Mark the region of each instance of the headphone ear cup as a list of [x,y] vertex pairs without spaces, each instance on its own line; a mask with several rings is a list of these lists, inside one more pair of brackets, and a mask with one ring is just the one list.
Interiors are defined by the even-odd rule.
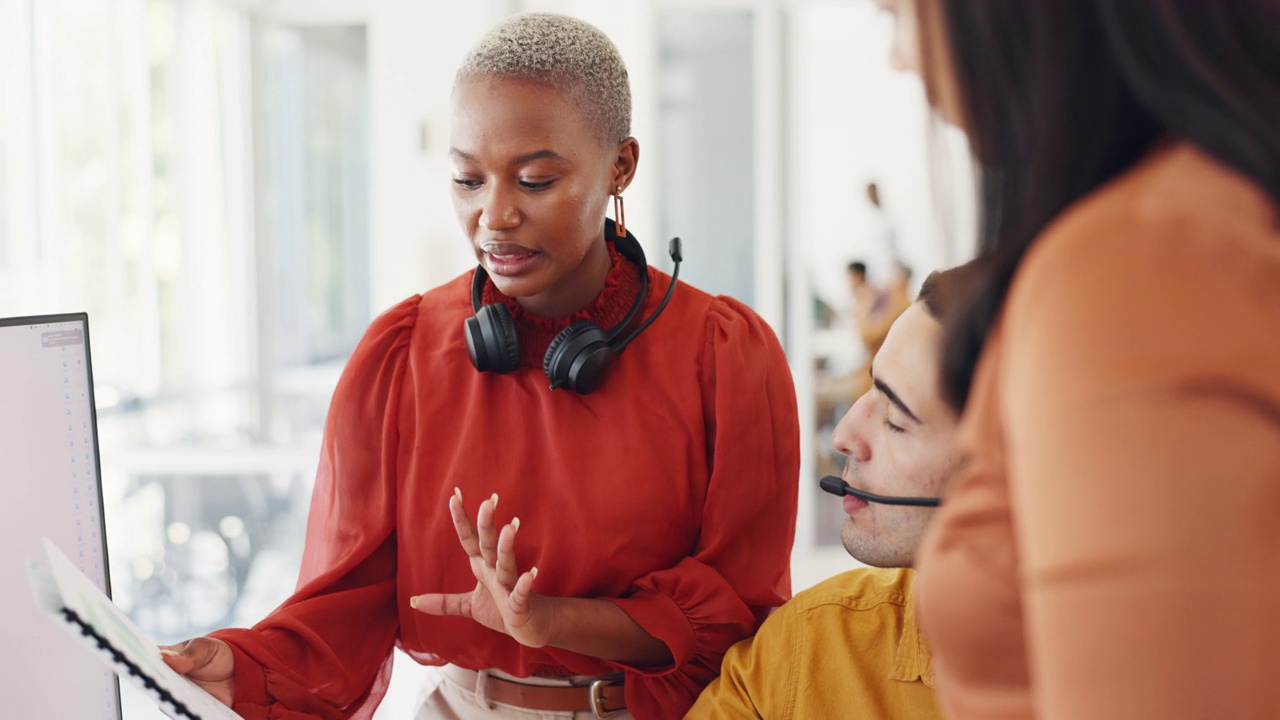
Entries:
[[481,371],[489,371],[501,374],[513,371],[519,366],[520,356],[518,336],[513,318],[505,305],[498,303],[484,306],[472,317],[465,321],[465,339],[468,355],[474,367]]
[[554,388],[566,387],[580,394],[587,394],[597,389],[603,382],[612,366],[616,353],[609,345],[606,333],[591,321],[579,321],[566,328],[553,340],[544,356],[543,369]]

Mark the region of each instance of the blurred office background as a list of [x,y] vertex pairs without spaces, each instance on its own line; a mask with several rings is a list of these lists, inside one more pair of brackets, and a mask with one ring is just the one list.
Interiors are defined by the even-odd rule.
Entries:
[[[453,73],[467,47],[503,15],[530,10],[565,12],[595,23],[614,39],[629,66],[635,100],[633,130],[642,146],[640,173],[627,195],[628,221],[655,265],[669,271],[665,240],[679,234],[686,247],[681,280],[746,301],[771,323],[786,347],[799,394],[805,449],[794,571],[797,590],[855,564],[839,546],[840,503],[816,492],[815,470],[830,456],[830,417],[816,414],[814,386],[861,361],[844,267],[861,258],[882,283],[896,258],[913,267],[915,287],[930,270],[959,263],[971,254],[968,234],[943,232],[942,217],[959,229],[971,225],[968,179],[957,138],[931,123],[919,82],[888,67],[889,21],[867,0],[471,0],[0,0],[0,316],[89,311],[115,599],[158,641],[174,641],[226,625],[250,625],[290,593],[296,572],[324,412],[342,364],[371,318],[396,301],[467,270],[474,260],[452,216],[448,193],[448,102]],[[400,661],[392,694],[378,717],[406,717],[412,697],[410,663]],[[878,183],[884,209],[878,212],[865,200],[867,183]],[[142,701],[126,717],[152,717]],[[930,149],[950,163],[930,165]]]

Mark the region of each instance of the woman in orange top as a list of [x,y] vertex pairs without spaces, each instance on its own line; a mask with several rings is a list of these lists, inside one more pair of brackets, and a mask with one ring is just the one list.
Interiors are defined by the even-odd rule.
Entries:
[[997,267],[951,334],[944,373],[955,402],[965,408],[961,433],[971,466],[951,488],[924,542],[918,567],[921,620],[932,647],[943,712],[952,718],[1280,718],[1280,193],[1280,5],[1273,0],[879,0],[897,16],[895,59],[923,75],[930,100],[944,118],[966,132],[980,171],[981,246]]
[[[637,171],[638,143],[629,133],[630,99],[626,71],[611,42],[592,26],[560,15],[517,15],[489,33],[465,60],[454,87],[451,141],[454,209],[481,267],[402,303],[377,318],[344,369],[329,412],[298,591],[259,625],[189,642],[168,660],[249,719],[369,717],[386,687],[393,644],[423,664],[448,666],[418,717],[589,717],[626,707],[635,718],[679,718],[718,670],[723,652],[789,597],[789,555],[795,523],[799,452],[795,395],[785,358],[771,329],[741,302],[705,294],[645,265],[635,237],[604,219],[610,196],[621,194]],[[613,348],[634,337],[607,378],[598,373],[606,334]]]

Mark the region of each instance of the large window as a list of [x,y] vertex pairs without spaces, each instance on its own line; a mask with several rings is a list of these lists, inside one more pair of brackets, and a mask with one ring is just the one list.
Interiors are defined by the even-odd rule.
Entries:
[[[119,605],[160,642],[177,640],[227,625],[252,623],[292,591],[323,419],[337,371],[369,322],[366,55],[363,28],[300,29],[267,22],[214,0],[9,0],[0,8],[0,316],[86,310],[92,335],[113,588]],[[147,702],[127,703],[127,717],[151,717]]]

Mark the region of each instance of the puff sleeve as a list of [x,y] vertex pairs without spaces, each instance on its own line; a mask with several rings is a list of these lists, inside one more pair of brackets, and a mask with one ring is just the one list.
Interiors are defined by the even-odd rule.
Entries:
[[1197,239],[1179,225],[1147,223],[1118,238],[1107,228],[1086,228],[1095,242],[1046,243],[1016,287],[1010,304],[1002,395],[1008,448],[1010,485],[1024,574],[1023,595],[1029,661],[1039,716],[1046,718],[1117,717],[1275,717],[1280,710],[1274,672],[1280,665],[1280,579],[1275,572],[1280,550],[1280,321],[1280,248],[1243,242],[1228,223]]
[[770,610],[790,598],[790,558],[797,513],[799,439],[796,397],[786,358],[771,328],[747,307],[728,297],[715,298],[707,315],[705,343],[699,373],[708,446],[710,474],[698,541],[692,554],[672,567],[639,577],[630,596],[613,600],[649,633],[669,645],[675,665],[662,669],[627,668],[627,705],[636,718],[680,717],[690,707],[702,688],[718,674],[723,655],[733,643],[753,633]]
[[396,306],[375,320],[353,353],[337,385],[328,414],[308,524],[305,549],[297,592],[253,629],[232,629],[212,633],[229,644],[235,657],[236,711],[248,720],[290,720],[306,718],[367,718],[389,682],[391,653],[397,633],[395,502],[396,494],[397,422],[409,341],[417,311],[417,296]]

